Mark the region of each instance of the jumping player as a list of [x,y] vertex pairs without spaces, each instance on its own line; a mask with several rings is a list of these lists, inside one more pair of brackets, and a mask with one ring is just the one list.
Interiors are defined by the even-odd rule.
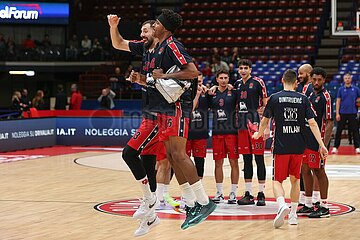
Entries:
[[[303,134],[305,130],[306,119],[314,136],[320,147],[319,149],[321,158],[327,157],[328,152],[322,140],[318,126],[314,118],[314,113],[308,99],[305,95],[295,92],[297,76],[295,71],[291,70],[287,70],[283,75],[282,82],[284,86],[284,90],[271,95],[264,112],[264,116],[259,127],[259,132],[254,133],[253,138],[257,139],[264,135],[264,129],[268,126],[270,118],[274,119],[275,125],[274,146],[273,150],[274,158],[273,162],[274,166],[273,174],[273,189],[278,205],[278,212],[272,225],[276,228],[281,227],[284,223],[285,216],[290,213],[289,218],[289,224],[294,225],[298,225],[296,211],[298,205],[299,195],[299,182],[301,165],[305,148],[305,140]],[[291,190],[290,194],[291,200],[291,212],[285,201],[285,192],[282,183],[290,174]]]

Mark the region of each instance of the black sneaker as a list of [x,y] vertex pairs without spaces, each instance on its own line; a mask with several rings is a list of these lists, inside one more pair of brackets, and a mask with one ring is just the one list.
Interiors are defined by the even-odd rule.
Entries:
[[309,215],[309,214],[314,212],[314,211],[313,207],[311,207],[303,206],[303,207],[298,210],[297,209],[297,214],[300,216]]
[[320,206],[317,210],[313,212],[308,215],[309,218],[323,218],[330,217],[330,215],[329,208],[327,208]]
[[209,198],[209,203],[206,205],[202,205],[198,203],[196,203],[195,207],[191,214],[193,215],[192,219],[188,221],[190,226],[194,226],[200,223],[206,219],[217,207],[216,203],[215,203],[210,199]]
[[303,203],[298,203],[298,207],[304,207],[306,205]]
[[255,198],[251,195],[250,195],[249,191],[246,191],[244,196],[242,198],[237,201],[238,205],[251,205],[255,204],[254,199]]
[[315,203],[313,203],[313,207],[317,209],[320,207],[320,202],[319,201]]
[[194,218],[194,214],[193,214],[195,207],[190,207],[186,205],[184,209],[186,213],[186,218],[182,225],[181,224],[181,229],[185,230],[186,229],[190,226],[189,221],[190,221]]
[[265,196],[263,192],[258,192],[257,198],[257,202],[256,205],[259,206],[265,206],[266,204],[265,200]]

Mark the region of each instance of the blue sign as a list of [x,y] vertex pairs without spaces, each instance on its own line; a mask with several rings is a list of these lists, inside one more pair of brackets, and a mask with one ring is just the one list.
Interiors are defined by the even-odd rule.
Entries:
[[18,120],[0,121],[0,152],[26,149],[43,147],[52,146],[56,145],[56,122],[54,118],[50,118],[46,119],[32,119]]
[[56,3],[34,2],[27,2],[5,1],[0,1],[0,23],[19,24],[42,24],[61,25],[65,25],[69,23],[69,3]]
[[57,144],[62,145],[88,145],[111,146],[125,146],[133,134],[135,133],[141,122],[141,118],[137,117],[111,118],[94,118],[56,118],[56,124],[57,128],[56,132],[57,136]]

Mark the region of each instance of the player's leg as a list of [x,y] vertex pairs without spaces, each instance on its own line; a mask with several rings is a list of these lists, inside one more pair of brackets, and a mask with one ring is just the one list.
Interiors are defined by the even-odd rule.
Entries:
[[226,156],[225,140],[225,136],[221,135],[213,135],[212,137],[213,155],[213,159],[215,162],[215,166],[214,171],[216,186],[217,191],[215,196],[212,200],[216,203],[220,203],[224,202],[223,185],[223,167],[224,159]]
[[356,153],[359,154],[360,152],[360,140],[358,124],[356,117],[357,117],[355,113],[354,115],[349,115],[348,119],[349,123],[349,132],[352,132],[353,136],[353,140],[355,149],[356,149]]
[[276,199],[276,201],[278,205],[278,211],[273,223],[273,227],[277,228],[281,227],[284,223],[285,216],[289,214],[290,210],[286,203],[285,202],[285,192],[282,183],[289,175],[289,167],[290,155],[274,155],[273,166],[273,174],[274,172],[273,179],[273,192]]
[[229,194],[228,204],[236,204],[237,198],[236,199],[238,186],[240,172],[239,171],[239,167],[238,160],[239,156],[238,151],[238,142],[237,144],[238,139],[237,135],[226,135],[225,139],[225,143],[226,151],[228,154],[229,161],[231,169],[231,190]]
[[341,138],[342,131],[346,122],[345,116],[344,115],[340,115],[341,117],[339,122],[337,122],[337,126],[336,130],[334,146],[332,150],[333,155],[334,154],[337,153],[339,146],[340,146]]
[[313,178],[311,170],[308,165],[309,161],[310,154],[306,154],[306,159],[303,163],[301,169],[301,174],[304,182],[305,190],[305,206],[301,207],[297,212],[298,215],[307,215],[313,212],[312,200],[313,182]]
[[204,166],[206,154],[207,144],[207,140],[205,139],[200,139],[196,140],[193,140],[192,150],[193,152],[194,160],[197,171],[198,176],[202,179],[204,175]]
[[313,171],[312,171],[313,183],[312,200],[312,205],[318,207],[318,206],[320,203],[320,188],[318,180],[316,174],[313,173]]
[[147,177],[148,177],[150,188],[152,193],[156,193],[157,184],[156,183],[156,173],[155,169],[156,163],[156,155],[141,155],[141,160],[146,172]]
[[[298,224],[297,217],[297,213],[296,213],[298,205],[300,190],[300,173],[303,160],[303,154],[292,154],[290,158],[289,165],[288,169],[289,169],[290,180],[291,184],[291,190],[290,194],[291,200],[291,210],[289,216],[289,221],[288,221],[290,225],[296,225]],[[312,190],[312,185],[311,188]]]
[[264,190],[265,188],[266,174],[266,170],[264,158],[264,157],[263,153],[262,155],[255,155],[255,160],[257,167],[257,174],[258,178],[259,190],[257,196],[257,206],[264,206],[266,205],[265,198]]
[[252,185],[253,169],[253,165],[252,163],[253,159],[252,154],[243,154],[244,169],[245,189],[245,194],[239,199],[237,203],[240,205],[251,205],[255,204],[253,195],[252,194]]
[[170,177],[169,173],[170,169],[170,164],[166,157],[165,159],[158,160],[157,163],[157,173],[156,177],[157,187],[156,195],[160,202],[160,208],[162,208],[166,207],[166,204],[164,198],[164,192],[165,186],[167,181],[165,180]]

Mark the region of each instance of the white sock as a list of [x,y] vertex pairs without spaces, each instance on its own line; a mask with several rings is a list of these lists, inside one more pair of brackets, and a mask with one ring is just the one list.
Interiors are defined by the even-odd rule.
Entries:
[[304,204],[305,204],[305,191],[300,191],[299,202],[299,203]]
[[169,184],[164,184],[164,189],[163,193],[164,197],[166,195],[168,195],[169,189]]
[[279,196],[276,200],[276,201],[278,205],[278,210],[280,210],[285,204],[286,206],[285,200],[286,199],[282,196]]
[[245,182],[245,191],[247,191],[251,194],[249,195],[252,195],[252,182]]
[[309,207],[310,209],[312,206],[312,197],[305,196],[305,206]]
[[265,183],[259,183],[259,187],[258,185],[259,189],[259,192],[264,192],[265,188]]
[[223,191],[223,183],[216,183],[216,185],[217,193],[221,193],[222,195]]
[[328,205],[327,199],[321,199],[320,205],[322,206],[320,207],[329,208]]
[[291,202],[291,209],[290,214],[295,214],[296,216],[297,206],[298,208],[298,203],[296,202]]
[[159,200],[160,201],[164,201],[164,196],[163,198],[164,194],[164,184],[160,183],[157,183],[157,186],[156,195]]
[[153,197],[152,193],[150,189],[150,186],[149,185],[147,176],[146,175],[143,179],[137,180],[140,185],[141,189],[143,193],[143,196],[146,198],[152,199]]
[[180,186],[182,192],[182,196],[184,197],[185,204],[190,207],[194,207],[195,205],[196,197],[189,183],[187,182],[181,185]]
[[205,190],[200,180],[199,181],[191,185],[191,187],[196,197],[196,201],[200,204],[203,205],[207,205],[209,202],[209,198],[205,191]]
[[312,194],[312,203],[320,202],[320,191],[313,191]]
[[235,194],[236,196],[237,194],[238,185],[236,184],[231,184],[231,192],[234,192]]

